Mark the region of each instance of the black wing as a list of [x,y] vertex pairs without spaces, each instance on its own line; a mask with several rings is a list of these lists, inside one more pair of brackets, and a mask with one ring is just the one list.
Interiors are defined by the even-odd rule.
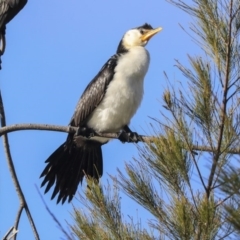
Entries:
[[27,0],[0,0],[0,30],[3,31],[5,27],[5,25],[13,19],[21,10],[26,4],[27,2]]
[[70,125],[75,126],[83,126],[84,124],[87,120],[90,115],[98,105],[99,105],[103,98],[105,94],[107,88],[114,76],[115,70],[119,56],[118,54],[115,54],[106,62],[100,71],[95,77],[88,85],[82,95],[77,105],[73,116],[71,120]]

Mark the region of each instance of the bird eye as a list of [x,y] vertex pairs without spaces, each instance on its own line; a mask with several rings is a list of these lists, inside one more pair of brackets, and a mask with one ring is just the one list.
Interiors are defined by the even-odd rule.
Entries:
[[144,34],[144,30],[142,28],[140,31],[141,34]]

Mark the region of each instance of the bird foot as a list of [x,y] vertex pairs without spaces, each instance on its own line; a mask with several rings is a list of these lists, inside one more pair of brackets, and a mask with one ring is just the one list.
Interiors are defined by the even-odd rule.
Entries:
[[124,142],[134,143],[138,143],[138,142],[140,139],[139,135],[135,132],[128,132],[128,133],[124,131],[123,131],[119,134],[118,138],[121,142],[126,143]]
[[88,138],[89,138],[93,137],[95,133],[93,129],[84,127],[79,127],[76,133],[77,136],[82,136]]

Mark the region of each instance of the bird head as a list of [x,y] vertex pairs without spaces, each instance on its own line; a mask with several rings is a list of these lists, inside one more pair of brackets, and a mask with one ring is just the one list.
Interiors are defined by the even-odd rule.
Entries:
[[124,35],[120,43],[119,44],[117,52],[120,53],[120,52],[124,52],[132,48],[132,47],[141,46],[145,46],[152,37],[156,34],[162,30],[162,28],[161,27],[153,29],[152,26],[146,23],[146,24],[143,25],[139,27],[128,30]]

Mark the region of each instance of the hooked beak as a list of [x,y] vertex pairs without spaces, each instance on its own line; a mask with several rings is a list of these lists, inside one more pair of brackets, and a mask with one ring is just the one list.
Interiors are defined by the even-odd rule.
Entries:
[[156,34],[162,30],[162,28],[160,27],[158,28],[147,31],[144,35],[142,35],[141,39],[144,43],[144,41],[148,41]]

